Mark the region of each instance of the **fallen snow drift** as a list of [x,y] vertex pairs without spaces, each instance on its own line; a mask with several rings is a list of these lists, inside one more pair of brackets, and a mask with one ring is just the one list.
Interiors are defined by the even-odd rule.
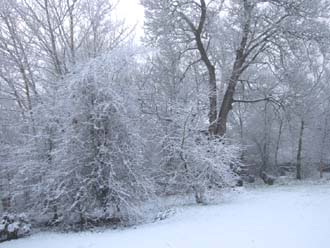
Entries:
[[330,243],[330,185],[310,185],[306,186],[272,187],[256,190],[249,190],[216,206],[189,207],[182,210],[168,220],[124,230],[112,230],[99,233],[60,234],[46,233],[41,233],[24,239],[1,243],[0,248],[122,248],[231,248],[290,248],[294,247],[305,248],[315,248],[328,247]]

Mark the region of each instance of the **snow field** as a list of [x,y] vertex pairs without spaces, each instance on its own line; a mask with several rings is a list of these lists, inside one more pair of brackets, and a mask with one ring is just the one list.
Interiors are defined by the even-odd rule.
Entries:
[[325,248],[330,246],[330,185],[307,185],[305,186],[280,186],[249,190],[223,202],[219,205],[187,207],[183,208],[170,218],[156,223],[144,225],[124,230],[111,230],[98,233],[89,232],[69,234],[41,233],[24,239],[1,243],[0,248],[296,248]]

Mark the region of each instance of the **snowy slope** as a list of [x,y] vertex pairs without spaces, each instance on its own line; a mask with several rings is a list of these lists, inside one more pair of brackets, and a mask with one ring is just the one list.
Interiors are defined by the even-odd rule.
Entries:
[[242,193],[238,196],[217,206],[191,207],[186,208],[167,220],[130,229],[106,231],[101,233],[59,234],[43,233],[24,239],[0,244],[0,248],[198,248],[292,248],[296,247],[303,248],[323,248],[330,247],[330,185],[310,185],[306,186],[274,187],[253,190]]

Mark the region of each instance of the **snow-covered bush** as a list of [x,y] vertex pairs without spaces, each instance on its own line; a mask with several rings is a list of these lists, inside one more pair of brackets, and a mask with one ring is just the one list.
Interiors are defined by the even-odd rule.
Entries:
[[172,155],[173,155],[163,169],[172,176],[168,178],[168,187],[183,190],[187,192],[193,192],[197,203],[206,203],[205,194],[208,190],[218,190],[225,187],[232,187],[236,185],[238,178],[237,174],[234,171],[234,167],[239,166],[240,162],[238,158],[239,152],[239,148],[226,140],[210,139],[203,134],[192,135],[187,137],[179,146],[173,147]]
[[[43,104],[35,108],[34,124],[39,128],[34,135],[22,135],[22,140],[15,150],[10,151],[9,155],[11,159],[6,167],[16,169],[9,175],[7,169],[4,174],[9,180],[7,193],[11,198],[10,212],[26,212],[36,226],[51,227],[57,226],[68,229],[85,228],[98,225],[127,225],[140,219],[139,204],[153,193],[152,184],[149,178],[144,156],[143,140],[139,135],[139,127],[131,113],[136,111],[136,103],[133,98],[128,97],[130,84],[126,83],[128,70],[123,66],[132,59],[130,55],[119,57],[115,54],[108,54],[77,66],[74,72],[53,84],[53,97],[43,99]],[[20,128],[25,131],[25,122]],[[128,87],[123,89],[124,84]]]
[[13,239],[17,239],[25,236],[29,234],[31,226],[28,222],[24,214],[18,215],[4,214],[0,219],[0,242],[9,240]]
[[190,193],[194,194],[197,203],[206,203],[206,193],[211,190],[216,191],[226,187],[231,187],[236,185],[239,178],[236,172],[240,164],[239,156],[240,152],[240,148],[229,140],[210,137],[202,128],[203,127],[202,118],[198,119],[197,114],[194,114],[194,110],[184,111],[172,116],[173,120],[166,128],[167,134],[158,140],[159,144],[156,144],[156,138],[153,148],[158,157],[159,163],[158,171],[155,171],[155,181],[158,186],[157,190],[162,194],[167,195]]
[[[138,217],[137,205],[151,192],[148,176],[143,167],[141,154],[142,144],[140,140],[136,138],[136,127],[130,125],[130,116],[127,111],[128,105],[124,103],[126,99],[113,89],[120,83],[113,78],[119,78],[117,68],[108,61],[114,57],[96,59],[90,63],[77,68],[77,72],[67,77],[61,89],[56,107],[59,114],[57,119],[61,124],[62,129],[57,139],[58,144],[54,149],[52,162],[53,166],[46,178],[47,189],[45,193],[46,205],[45,212],[51,216],[49,225],[57,225],[87,227],[102,224],[126,224]],[[118,60],[117,66],[122,61]]]

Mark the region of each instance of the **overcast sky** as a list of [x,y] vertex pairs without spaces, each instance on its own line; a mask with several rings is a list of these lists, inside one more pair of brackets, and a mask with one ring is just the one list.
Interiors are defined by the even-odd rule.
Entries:
[[119,6],[118,7],[118,11],[120,16],[124,17],[129,25],[133,25],[137,24],[138,28],[137,33],[142,33],[143,21],[143,7],[139,4],[139,0],[120,0]]

